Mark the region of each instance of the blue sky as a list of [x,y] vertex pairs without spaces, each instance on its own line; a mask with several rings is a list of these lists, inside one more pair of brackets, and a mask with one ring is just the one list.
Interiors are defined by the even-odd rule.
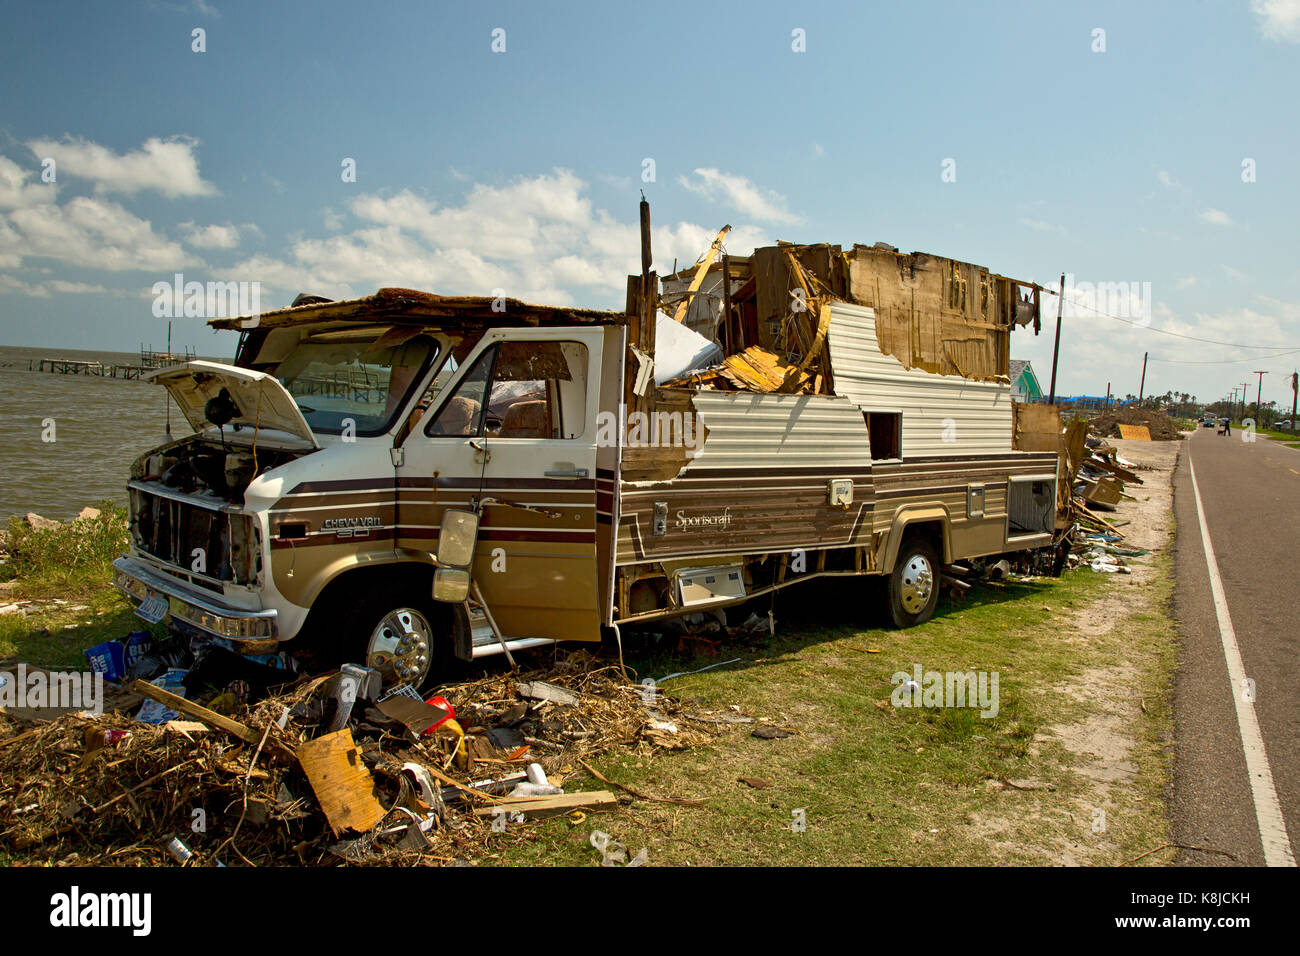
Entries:
[[[1300,347],[1300,272],[1295,267],[1300,158],[1295,98],[1300,86],[1300,0],[1226,0],[1198,3],[513,4],[156,2],[4,4],[0,54],[0,344],[129,349],[166,339],[166,320],[153,316],[151,285],[180,271],[187,280],[260,282],[262,309],[284,305],[300,290],[341,297],[396,284],[451,294],[490,294],[496,287],[524,299],[621,308],[626,273],[637,270],[636,204],[643,187],[652,204],[659,271],[695,260],[724,221],[736,227],[727,245],[735,255],[771,241],[877,242],[950,256],[1048,285],[1071,274],[1059,391],[1136,393],[1143,351],[1151,352],[1147,391],[1183,390],[1214,399],[1265,368],[1264,395],[1287,405]],[[1032,360],[1046,388],[1056,300],[1045,296],[1044,335],[1013,337],[1013,356]],[[177,318],[174,339],[209,353],[231,348],[195,318]],[[55,182],[42,182],[42,160],[53,158]],[[193,29],[205,30],[205,52],[193,52]],[[347,158],[356,161],[355,183],[340,176]],[[505,52],[492,51],[495,29],[504,29]],[[654,181],[643,182],[644,159],[654,159]]]

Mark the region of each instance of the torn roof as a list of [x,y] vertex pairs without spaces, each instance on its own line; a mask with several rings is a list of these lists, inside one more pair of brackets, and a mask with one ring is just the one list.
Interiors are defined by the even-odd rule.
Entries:
[[625,312],[530,304],[514,298],[477,296],[453,297],[403,288],[382,288],[372,295],[354,299],[335,301],[314,297],[302,304],[257,315],[214,319],[208,323],[212,328],[244,331],[253,328],[272,328],[323,322],[400,324],[405,321],[424,324],[430,320],[449,319],[471,325],[480,323],[496,325],[509,324],[512,320],[531,325],[564,324],[623,324],[627,319]]

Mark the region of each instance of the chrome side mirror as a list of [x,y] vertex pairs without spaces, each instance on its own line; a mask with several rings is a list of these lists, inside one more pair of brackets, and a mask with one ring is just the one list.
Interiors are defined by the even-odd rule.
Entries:
[[435,600],[459,604],[467,599],[470,586],[470,567],[473,561],[480,516],[474,512],[450,509],[444,512],[440,528],[432,595]]

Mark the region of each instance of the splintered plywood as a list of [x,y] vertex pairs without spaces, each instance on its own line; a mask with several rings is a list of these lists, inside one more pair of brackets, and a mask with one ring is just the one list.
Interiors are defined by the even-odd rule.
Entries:
[[297,754],[298,760],[335,835],[351,830],[364,833],[373,828],[386,814],[375,795],[373,780],[361,759],[360,751],[354,742],[350,730],[346,728],[306,742],[299,747]]
[[1122,439],[1133,440],[1150,441],[1152,440],[1148,425],[1132,425],[1120,424],[1118,425]]
[[922,253],[901,254],[892,250],[856,246],[848,257],[849,295],[854,302],[874,309],[876,340],[881,351],[898,359],[906,368],[978,380],[990,380],[1008,374],[1010,322],[1007,318],[1010,284],[991,275],[983,267]]
[[1063,436],[1059,409],[1056,405],[1030,404],[1013,401],[1013,432],[1012,447],[1017,450],[1042,452],[1046,451],[1060,453],[1063,449]]

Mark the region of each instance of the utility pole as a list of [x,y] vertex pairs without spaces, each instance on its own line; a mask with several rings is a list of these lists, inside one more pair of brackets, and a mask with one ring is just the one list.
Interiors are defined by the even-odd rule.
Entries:
[[1292,423],[1292,430],[1296,430],[1297,402],[1297,397],[1300,396],[1300,372],[1293,372],[1291,378],[1291,382],[1293,390],[1293,411],[1291,419]]
[[1246,413],[1246,407],[1245,396],[1247,393],[1248,386],[1249,382],[1241,384],[1241,407],[1239,420],[1244,420]]
[[1144,358],[1142,374],[1138,402],[1138,406],[1141,407],[1144,391],[1145,377],[1149,353],[1144,351]]
[[1054,404],[1055,400],[1060,339],[1063,310],[1065,274],[1061,273],[1058,299],[1058,313],[1056,326],[1049,400],[1049,404]]
[[1267,372],[1257,370],[1253,373],[1259,375],[1257,395],[1257,401],[1255,417],[1255,424],[1256,428],[1260,428],[1262,413],[1262,376]]
[[1111,392],[1111,384],[1112,383],[1108,382],[1107,387],[1106,402],[1105,406],[1107,410],[1109,409]]

